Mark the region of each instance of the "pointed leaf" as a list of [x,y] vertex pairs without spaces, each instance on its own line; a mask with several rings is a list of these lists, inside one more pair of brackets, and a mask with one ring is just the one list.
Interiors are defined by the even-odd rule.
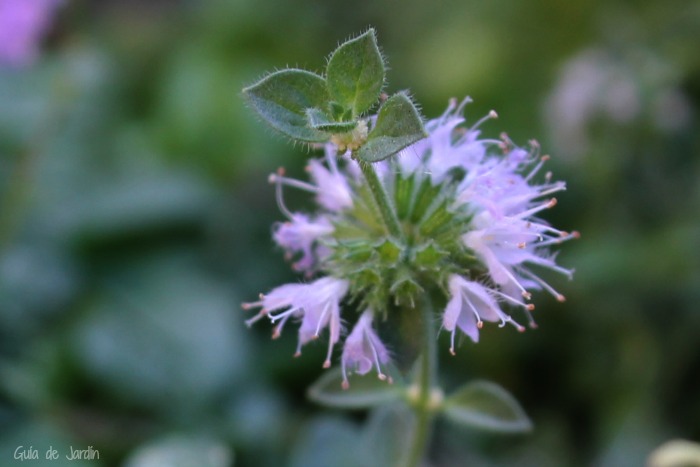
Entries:
[[351,109],[353,117],[356,117],[370,108],[377,100],[384,82],[385,69],[383,60],[378,48],[374,30],[370,29],[365,33],[340,45],[332,54],[329,60],[326,72],[329,92],[332,99],[344,107]]
[[295,139],[307,142],[323,142],[329,140],[329,134],[308,126],[306,110],[310,108],[322,108],[327,105],[329,99],[325,81],[322,77],[307,71],[295,69],[286,69],[268,75],[255,84],[244,89],[243,93],[254,110],[271,126],[281,132]]
[[402,149],[427,136],[420,116],[414,104],[405,93],[397,93],[386,101],[379,111],[376,123],[369,134],[367,142],[356,152],[356,157],[367,162],[377,162],[394,155]]
[[321,376],[308,390],[308,398],[322,405],[333,407],[361,409],[381,404],[401,398],[403,386],[400,382],[400,376],[393,370],[388,373],[395,382],[381,381],[373,374],[349,376],[349,389],[342,389],[342,373],[340,368],[334,368]]
[[519,404],[510,393],[498,385],[487,381],[476,381],[465,385],[456,391],[444,401],[443,411],[447,418],[457,423],[468,426],[502,432],[522,432],[531,430],[533,425]]
[[316,108],[310,108],[306,110],[308,125],[312,128],[332,133],[343,133],[351,131],[358,125],[356,121],[339,122],[331,120],[324,112]]

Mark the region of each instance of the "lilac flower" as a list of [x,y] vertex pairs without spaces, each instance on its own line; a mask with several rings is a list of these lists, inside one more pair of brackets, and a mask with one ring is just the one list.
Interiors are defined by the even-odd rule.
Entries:
[[[374,368],[381,379],[385,378],[381,366],[389,362],[389,354],[371,325],[374,312],[391,315],[390,304],[413,307],[424,290],[446,290],[446,307],[442,315],[443,328],[451,334],[450,352],[455,353],[455,337],[459,331],[476,343],[484,322],[510,323],[519,331],[526,329],[510,317],[506,307],[521,309],[532,328],[536,326],[532,316],[531,291],[543,289],[562,302],[565,297],[539,276],[542,269],[571,277],[574,271],[558,266],[548,247],[579,236],[576,232],[568,233],[551,226],[536,216],[557,204],[553,195],[567,188],[563,182],[552,182],[549,172],[536,181],[548,157],[539,155],[539,146],[533,142],[528,150],[516,146],[503,134],[499,140],[481,138],[479,127],[497,114],[492,112],[468,128],[462,114],[468,99],[459,104],[453,100],[440,118],[427,122],[428,137],[404,149],[395,158],[372,164],[379,180],[395,204],[400,233],[389,236],[386,223],[369,193],[366,180],[350,152],[340,155],[332,142],[326,145],[325,160],[312,160],[307,167],[311,183],[288,178],[280,171],[269,178],[276,186],[277,203],[288,221],[276,226],[273,239],[291,257],[296,255],[295,269],[305,273],[326,275],[308,284],[292,284],[279,287],[244,308],[263,307],[248,323],[267,317],[276,325],[272,336],[277,337],[290,317],[301,320],[297,355],[305,343],[318,337],[323,328],[329,327],[329,347],[324,367],[329,367],[333,347],[341,338],[340,302],[347,293],[364,309],[345,342],[341,360],[344,387],[348,387],[348,373],[366,374]],[[314,194],[317,208],[312,214],[292,212],[284,205],[282,186],[295,187]]]
[[352,207],[353,203],[351,190],[344,174],[339,171],[336,160],[336,152],[333,146],[327,144],[325,157],[328,169],[318,159],[312,159],[307,168],[316,185],[317,201],[319,205],[332,212],[338,212]]
[[286,250],[289,258],[295,254],[301,252],[301,258],[293,264],[295,270],[300,271],[311,272],[321,259],[328,254],[328,249],[317,243],[320,238],[333,232],[333,227],[326,217],[322,217],[312,220],[306,215],[299,213],[294,213],[291,220],[277,225],[274,232],[273,238],[277,244]]
[[336,160],[336,149],[331,145],[327,145],[325,161],[328,167],[324,166],[319,160],[313,159],[308,163],[307,170],[315,183],[309,183],[285,177],[282,169],[276,174],[271,175],[269,179],[271,183],[277,183],[277,200],[281,210],[289,217],[292,216],[284,205],[281,193],[281,185],[287,185],[316,194],[316,200],[320,206],[331,212],[338,212],[352,207],[353,203],[352,193],[346,176],[339,170]]
[[352,331],[345,340],[344,349],[342,355],[342,369],[343,381],[342,385],[345,390],[349,387],[348,377],[348,369],[358,374],[363,375],[369,372],[373,367],[376,369],[379,379],[383,380],[388,379],[386,375],[382,373],[381,366],[389,363],[389,354],[386,348],[377,335],[372,326],[373,312],[368,309],[361,315]]
[[301,318],[298,344],[295,356],[300,355],[302,346],[311,340],[318,338],[321,332],[325,327],[329,327],[329,345],[326,359],[323,365],[325,369],[329,367],[333,348],[340,338],[341,327],[340,312],[340,302],[348,291],[348,281],[329,277],[324,277],[308,284],[287,284],[276,288],[266,295],[262,295],[260,301],[242,304],[244,309],[261,308],[260,312],[255,316],[247,321],[248,326],[266,316],[276,325],[273,334],[273,338],[278,337],[289,318]]
[[0,0],[0,64],[4,62],[9,65],[20,66],[30,63],[36,57],[39,41],[48,27],[52,15],[57,6],[63,0]]
[[[484,212],[474,218],[474,223],[478,228],[465,234],[463,238],[465,245],[474,251],[479,259],[487,266],[491,280],[503,289],[508,296],[514,299],[519,296],[530,299],[531,295],[527,288],[544,288],[560,301],[564,301],[565,297],[529,269],[528,265],[538,265],[563,274],[570,278],[574,271],[557,266],[553,260],[544,255],[543,247],[578,237],[578,232],[567,233],[552,228],[533,220],[526,220],[515,217],[507,217],[497,220],[489,212]],[[555,201],[551,200],[539,208],[544,209],[554,205]]]
[[497,140],[491,140],[477,139],[480,133],[478,127],[487,120],[497,116],[493,111],[468,129],[459,128],[466,121],[461,114],[465,105],[472,101],[468,98],[458,105],[455,99],[450,100],[447,110],[440,118],[429,121],[426,125],[426,129],[429,133],[428,137],[404,149],[398,156],[398,161],[404,173],[408,174],[420,171],[428,173],[434,184],[441,183],[449,171],[454,168],[478,167],[484,157],[489,146],[502,144]]
[[543,184],[532,183],[549,156],[538,156],[539,147],[534,141],[530,152],[516,146],[504,135],[501,140],[479,139],[478,127],[487,119],[497,117],[493,112],[466,130],[462,130],[464,105],[470,101],[466,100],[459,106],[452,100],[444,115],[427,123],[429,137],[404,150],[402,156],[409,162],[400,162],[402,171],[409,174],[423,171],[429,174],[434,184],[444,183],[446,174],[453,169],[460,169],[465,173],[457,190],[455,206],[463,206],[471,213],[472,219],[461,236],[464,245],[471,250],[486,269],[487,275],[482,279],[494,285],[489,287],[456,275],[451,276],[448,281],[451,297],[443,318],[444,327],[452,333],[453,351],[455,331],[458,327],[476,343],[482,320],[508,322],[511,318],[500,309],[499,301],[523,308],[532,328],[535,324],[530,313],[535,307],[523,301],[531,298],[530,290],[545,289],[561,302],[565,297],[536,274],[532,266],[554,271],[570,278],[574,272],[557,265],[545,247],[578,237],[578,232],[568,233],[554,228],[535,217],[538,213],[555,205],[556,198],[544,198],[567,188],[563,182],[551,182],[551,174],[547,173]]
[[450,352],[454,354],[455,336],[457,327],[476,343],[479,339],[479,331],[483,326],[483,320],[494,322],[500,321],[500,328],[510,321],[518,330],[523,331],[523,327],[517,323],[508,315],[501,310],[494,296],[496,292],[474,281],[470,281],[459,275],[455,274],[450,277],[449,282],[450,299],[443,314],[443,326],[451,335],[451,343]]

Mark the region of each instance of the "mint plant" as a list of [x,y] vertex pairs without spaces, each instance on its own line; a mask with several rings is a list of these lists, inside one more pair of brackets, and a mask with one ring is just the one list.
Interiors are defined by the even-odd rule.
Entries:
[[[273,338],[279,337],[289,320],[299,322],[297,356],[305,345],[328,333],[328,346],[323,368],[331,368],[346,323],[356,321],[344,342],[339,368],[330,371],[309,388],[310,397],[320,403],[335,407],[363,408],[399,402],[414,412],[408,448],[396,464],[416,466],[422,461],[435,417],[441,415],[454,422],[508,433],[529,430],[531,423],[515,399],[499,385],[482,381],[469,383],[446,396],[439,383],[437,370],[435,317],[450,338],[450,352],[454,354],[463,336],[477,344],[485,321],[523,331],[527,328],[509,314],[510,309],[519,310],[530,327],[534,327],[532,291],[543,290],[563,302],[564,296],[540,276],[545,269],[571,278],[573,271],[558,265],[548,249],[579,235],[554,228],[537,216],[557,204],[552,195],[565,189],[565,184],[540,173],[549,156],[541,156],[537,142],[521,149],[504,135],[499,139],[481,138],[480,125],[497,116],[493,112],[469,127],[463,115],[468,100],[452,100],[443,116],[425,123],[408,95],[400,92],[382,100],[386,64],[377,47],[375,32],[371,30],[339,46],[330,56],[324,76],[297,69],[274,72],[243,91],[252,108],[272,127],[296,141],[324,144],[324,158],[309,161],[310,183],[286,177],[282,169],[271,176],[280,209],[288,219],[274,228],[274,241],[294,260],[293,267],[305,275],[307,282],[277,286],[257,301],[243,304],[245,310],[259,310],[246,324],[268,319],[273,325]],[[284,204],[283,187],[299,188],[313,194],[318,208],[312,213],[293,212]],[[405,347],[419,346],[421,355],[410,365],[411,355],[398,355],[401,343],[392,348],[384,343],[376,324],[381,323],[398,334]],[[360,377],[374,371],[378,379]]]

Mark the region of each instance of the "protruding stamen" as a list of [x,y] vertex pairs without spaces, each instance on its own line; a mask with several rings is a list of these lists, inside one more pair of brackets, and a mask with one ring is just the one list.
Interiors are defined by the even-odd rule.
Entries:
[[378,378],[382,381],[386,379],[386,375],[384,375],[381,371],[379,356],[375,346],[372,341],[371,337],[367,331],[365,331],[364,334],[365,339],[369,342],[370,346],[373,356],[375,365],[377,370]]
[[255,323],[261,319],[269,315],[266,309],[262,309],[261,311],[251,318],[247,320],[245,320],[245,326],[250,327]]
[[556,198],[551,198],[551,199],[539,205],[527,210],[521,212],[512,217],[516,218],[523,219],[531,216],[543,210],[551,208],[555,206],[557,202]]
[[521,272],[526,275],[532,279],[540,285],[560,302],[565,302],[565,296],[557,291],[545,281],[535,274],[530,271],[526,269],[522,269]]
[[262,307],[263,304],[262,301],[258,301],[254,302],[245,302],[241,304],[241,308],[244,310],[249,310],[249,309]]
[[545,156],[542,156],[537,164],[524,179],[528,183],[539,171],[544,164],[544,163],[548,161],[550,157],[547,155],[543,155]]
[[472,132],[479,128],[482,124],[488,120],[498,118],[498,114],[493,110],[491,110],[487,115],[483,117],[479,120],[473,125],[469,128],[469,131]]
[[473,100],[470,96],[466,96],[461,102],[458,107],[455,111],[455,114],[460,115],[464,114],[464,108],[469,104],[473,102]]
[[[281,178],[283,177],[272,174],[269,176],[269,180],[271,183],[275,183],[275,187],[276,201],[281,212],[290,219],[293,219],[293,214],[289,211],[284,203],[283,196]],[[281,167],[278,171],[278,174],[285,172]]]
[[523,308],[529,311],[535,310],[535,304],[527,304],[512,297],[498,290],[494,289],[489,289],[492,293],[511,303]]

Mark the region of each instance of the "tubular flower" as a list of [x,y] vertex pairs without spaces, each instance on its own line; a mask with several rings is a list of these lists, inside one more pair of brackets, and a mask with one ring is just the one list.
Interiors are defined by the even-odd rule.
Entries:
[[[332,348],[340,338],[340,301],[346,295],[363,312],[346,340],[341,360],[344,387],[348,385],[349,372],[364,374],[374,368],[382,377],[382,366],[389,363],[389,355],[371,324],[375,316],[390,321],[400,312],[423,302],[426,296],[446,304],[442,316],[443,327],[450,335],[450,349],[454,354],[457,331],[477,342],[484,322],[510,323],[519,331],[526,330],[509,315],[509,309],[520,309],[533,328],[531,291],[545,290],[561,302],[565,298],[541,276],[548,271],[571,277],[574,271],[558,266],[549,248],[578,236],[577,232],[568,233],[551,226],[538,217],[557,203],[552,195],[566,189],[564,182],[552,181],[551,173],[540,174],[549,157],[540,155],[538,144],[532,141],[527,149],[518,147],[503,134],[499,139],[481,138],[481,125],[496,117],[495,111],[468,127],[463,115],[468,99],[459,104],[452,100],[443,116],[425,123],[429,135],[390,158],[372,165],[396,217],[395,226],[386,222],[386,206],[379,207],[371,192],[377,188],[353,158],[352,150],[340,155],[332,142],[325,145],[325,158],[309,162],[310,183],[287,178],[282,170],[269,178],[276,185],[278,205],[289,221],[276,227],[273,238],[290,255],[301,255],[293,267],[311,276],[316,273],[322,277],[306,285],[286,285],[273,290],[258,302],[244,306],[263,308],[249,323],[266,316],[276,325],[275,336],[290,317],[301,319],[298,350],[328,325],[330,332],[329,352],[323,366],[330,365]],[[314,194],[317,207],[312,214],[293,213],[284,205],[282,186],[295,187]]]
[[494,322],[500,322],[500,328],[510,321],[520,332],[526,330],[501,310],[494,295],[499,293],[477,282],[467,280],[463,277],[455,274],[450,277],[449,282],[450,299],[443,315],[443,326],[451,335],[451,345],[450,350],[454,355],[454,340],[457,327],[476,343],[479,339],[479,331],[483,326],[483,320]]
[[291,220],[277,225],[274,232],[273,237],[274,241],[281,247],[286,250],[288,258],[292,258],[296,253],[301,253],[300,259],[293,264],[293,268],[298,271],[312,271],[317,262],[327,254],[327,250],[317,243],[319,239],[333,232],[333,228],[328,219],[324,217],[312,220],[306,215],[301,213],[296,213],[291,216]]
[[260,313],[246,322],[249,326],[264,316],[268,316],[271,322],[276,324],[273,333],[273,338],[279,337],[286,322],[292,317],[301,319],[298,344],[295,356],[300,355],[302,346],[312,340],[317,339],[324,328],[329,327],[329,345],[327,357],[323,366],[329,367],[333,347],[339,340],[341,331],[340,304],[348,289],[347,281],[330,277],[325,277],[308,284],[287,284],[276,288],[266,295],[262,295],[260,301],[243,304],[244,309],[261,308]]
[[372,326],[373,314],[372,310],[366,310],[360,317],[357,322],[352,331],[345,340],[344,347],[341,359],[342,363],[343,387],[348,388],[349,384],[347,375],[349,370],[361,375],[368,373],[373,367],[376,369],[379,379],[384,380],[388,378],[381,370],[381,366],[387,364],[390,360],[388,351],[379,338]]

